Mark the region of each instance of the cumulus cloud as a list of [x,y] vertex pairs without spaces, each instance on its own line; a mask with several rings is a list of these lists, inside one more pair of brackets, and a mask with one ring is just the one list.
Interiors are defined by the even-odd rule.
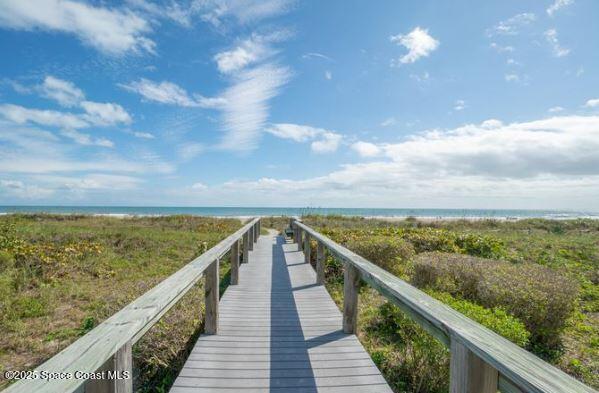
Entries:
[[595,99],[590,99],[586,101],[585,106],[585,107],[592,108],[599,107],[599,98]]
[[574,0],[556,0],[546,9],[547,15],[552,16],[559,10],[574,3]]
[[570,50],[561,46],[558,39],[558,32],[554,29],[550,29],[546,31],[545,30],[544,35],[547,41],[550,45],[552,49],[553,55],[557,57],[561,57],[565,56],[569,54]]
[[[412,200],[422,204],[425,200],[463,202],[471,198],[506,200],[525,200],[562,197],[569,203],[574,189],[580,198],[595,199],[599,184],[599,116],[564,116],[504,125],[497,119],[476,125],[469,125],[449,130],[432,130],[398,143],[374,145],[379,149],[381,160],[344,166],[326,175],[299,180],[264,178],[253,181],[224,183],[221,188],[228,193],[237,188],[258,193],[258,197],[265,198],[276,189],[278,197],[290,197],[297,202],[317,192],[322,201],[346,205],[339,191],[352,190],[352,203],[389,204],[398,205],[398,201]],[[373,152],[378,151],[370,146]]]
[[86,44],[106,54],[115,55],[121,55],[128,52],[140,53],[145,52],[154,53],[155,43],[146,36],[152,31],[149,22],[139,15],[127,10],[121,10],[91,5],[86,3],[66,0],[33,0],[24,2],[19,0],[8,0],[0,2],[0,26],[17,30],[34,31],[38,30],[62,32],[75,35]]
[[18,124],[33,123],[46,126],[52,126],[64,128],[80,128],[89,126],[88,122],[83,119],[79,116],[75,114],[49,110],[30,109],[18,105],[10,104],[0,104],[0,116],[3,116],[5,119]]
[[374,157],[378,156],[381,152],[382,148],[373,143],[361,141],[351,144],[351,148],[355,151],[362,157]]
[[265,131],[279,138],[292,140],[296,142],[306,142],[311,141],[311,150],[316,153],[322,153],[333,152],[337,150],[343,138],[340,134],[326,129],[313,127],[305,125],[292,124],[288,123],[280,123],[278,124],[273,124],[266,128]]
[[487,30],[487,35],[490,37],[498,35],[515,35],[519,34],[521,28],[528,25],[532,24],[536,19],[536,15],[532,13],[520,13],[506,20],[498,22],[498,24]]
[[[397,60],[402,64],[412,63],[423,57],[429,56],[433,51],[437,49],[439,45],[439,41],[435,39],[428,33],[428,29],[424,29],[417,27],[408,34],[401,34],[390,37],[390,41],[405,47],[409,52]],[[396,64],[395,60],[392,64]]]

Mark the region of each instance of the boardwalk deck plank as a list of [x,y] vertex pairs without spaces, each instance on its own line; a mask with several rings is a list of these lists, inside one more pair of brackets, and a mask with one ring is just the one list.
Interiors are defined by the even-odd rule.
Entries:
[[249,255],[249,263],[240,265],[239,284],[228,288],[220,301],[218,335],[201,335],[170,391],[174,393],[232,392],[327,393],[364,392],[369,393],[387,393],[392,392],[380,372],[355,336],[342,333],[342,315],[322,285],[316,285],[316,274],[310,265],[304,262],[304,256],[296,244],[286,243],[281,236],[269,235],[260,237]]

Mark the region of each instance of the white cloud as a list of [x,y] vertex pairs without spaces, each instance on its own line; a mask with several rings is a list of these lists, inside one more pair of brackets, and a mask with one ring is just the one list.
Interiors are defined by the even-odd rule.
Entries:
[[129,52],[139,53],[144,52],[154,53],[155,43],[146,36],[151,30],[151,26],[145,19],[130,11],[105,8],[80,2],[65,0],[30,0],[25,2],[20,0],[5,0],[0,3],[0,26],[18,30],[34,31],[39,30],[55,31],[73,34],[85,43],[106,54],[119,55]]
[[108,148],[114,147],[114,143],[106,138],[94,138],[88,134],[81,133],[73,129],[65,129],[61,131],[61,135],[71,139],[78,144],[91,146],[110,147]]
[[176,84],[168,81],[154,82],[144,78],[127,84],[118,85],[126,90],[139,94],[146,100],[160,103],[187,107],[218,108],[225,104],[225,99],[220,97],[212,97],[214,98],[205,97],[199,94],[193,94],[193,97],[189,95],[187,91]]
[[546,11],[549,16],[553,16],[555,12],[556,12],[562,8],[570,5],[574,3],[574,0],[555,0],[547,9]]
[[487,35],[490,37],[498,35],[517,35],[522,27],[529,25],[536,20],[536,15],[532,13],[522,13],[514,16],[506,20],[500,22],[493,27],[487,30]]
[[287,83],[291,76],[290,69],[272,64],[264,64],[249,70],[241,72],[234,77],[234,83],[222,95],[226,103],[222,107],[222,128],[225,134],[220,146],[225,149],[241,151],[250,150],[256,147],[258,138],[268,118],[269,106],[269,101],[278,94],[283,85]]
[[[412,203],[422,207],[434,205],[464,207],[497,205],[506,208],[514,208],[516,202],[529,208],[561,203],[561,207],[577,206],[581,203],[594,203],[595,208],[599,207],[596,198],[599,184],[599,116],[565,116],[505,125],[495,119],[492,125],[467,125],[456,129],[430,131],[395,144],[378,145],[386,159],[365,163],[346,165],[335,171],[321,176],[297,180],[265,178],[244,182],[227,182],[220,187],[226,195],[240,189],[260,200],[271,201],[274,190],[278,201],[282,198],[296,204],[304,203],[317,194],[321,204],[352,206],[367,204],[371,206],[397,206]],[[346,194],[338,191],[351,190],[351,201],[346,200]],[[577,201],[573,202],[572,195],[576,195]]]
[[497,119],[490,119],[483,121],[481,124],[481,128],[486,129],[495,129],[503,126],[503,122]]
[[520,63],[514,59],[513,58],[509,58],[506,60],[506,64],[509,65],[513,66],[518,65],[520,65]]
[[116,155],[91,156],[86,158],[73,158],[73,146],[63,143],[52,133],[32,127],[17,125],[13,122],[9,123],[0,121],[0,173],[30,173],[28,174],[63,172],[86,172],[93,171],[131,173],[172,173],[175,168],[170,163],[162,161],[159,157],[143,157],[133,154],[128,154],[128,159],[124,159]]
[[304,59],[317,58],[323,59],[329,61],[335,61],[330,57],[321,53],[315,52],[310,52],[302,55],[303,60]]
[[332,80],[332,78],[333,76],[331,71],[327,70],[328,71],[325,71],[324,75],[326,80]]
[[[435,39],[430,35],[428,33],[428,29],[424,29],[417,27],[409,33],[404,35],[401,34],[389,37],[392,43],[393,42],[403,46],[408,49],[408,53],[397,60],[403,64],[412,63],[421,58],[429,56],[433,51],[437,49],[439,45],[439,41]],[[392,64],[396,64],[394,61]]]
[[155,139],[155,137],[153,134],[145,132],[133,132],[133,135],[138,138],[145,139]]
[[192,3],[193,12],[199,12],[203,20],[217,27],[221,26],[227,18],[233,18],[239,23],[245,24],[271,17],[287,12],[294,4],[294,0],[197,0]]
[[343,137],[339,134],[333,131],[304,125],[285,123],[278,123],[265,128],[265,131],[279,138],[292,140],[296,142],[304,142],[311,141],[311,150],[316,153],[323,153],[336,151]]
[[218,53],[214,56],[214,60],[217,64],[219,71],[224,74],[229,74],[240,70],[259,61],[264,60],[276,52],[268,45],[268,38],[258,35],[254,35],[251,37],[244,40],[238,45],[232,49]]
[[196,105],[195,101],[191,99],[187,92],[182,88],[172,82],[164,81],[158,83],[142,78],[140,80],[124,85],[119,85],[129,91],[137,93],[148,100],[168,104],[172,104],[182,106],[194,106]]
[[555,106],[548,109],[549,114],[550,113],[555,113],[560,112],[564,110],[564,108],[560,106]]
[[397,121],[395,117],[389,117],[380,123],[381,128],[382,127],[386,127],[394,125],[398,122]]
[[463,100],[456,100],[454,104],[454,105],[453,109],[456,111],[460,111],[464,110],[467,106],[466,107],[466,102]]
[[206,190],[208,187],[204,184],[200,182],[195,182],[197,183],[192,184],[191,189],[197,191]]
[[78,105],[81,101],[85,99],[85,95],[82,90],[78,88],[71,82],[59,79],[52,76],[46,76],[42,84],[37,88],[44,97],[52,99],[56,101],[63,106],[70,107]]
[[369,142],[359,141],[352,144],[351,148],[358,153],[361,157],[373,157],[377,156],[381,153],[382,149],[375,144]]
[[0,104],[0,115],[12,122],[19,124],[24,124],[29,122],[47,126],[54,126],[64,128],[79,128],[86,127],[90,124],[79,116],[75,114],[62,112],[51,110],[42,110],[26,108],[18,105],[8,104]]
[[590,99],[586,101],[585,106],[585,107],[592,108],[599,107],[599,98],[595,99]]
[[274,124],[266,128],[265,131],[277,137],[284,139],[290,139],[299,142],[304,142],[313,139],[319,135],[327,132],[327,130],[304,125],[285,123],[280,123],[278,124]]
[[102,126],[107,126],[121,123],[128,124],[132,122],[130,115],[120,105],[112,103],[101,103],[89,101],[84,101],[80,104],[87,114],[83,116],[92,124]]
[[569,54],[570,50],[561,46],[558,39],[558,32],[554,29],[550,29],[545,31],[544,35],[548,43],[551,45],[552,49],[553,55],[557,57],[561,57],[565,56]]
[[342,139],[342,135],[332,132],[326,132],[320,135],[321,139],[311,142],[311,150],[316,153],[327,153],[334,152],[337,150]]

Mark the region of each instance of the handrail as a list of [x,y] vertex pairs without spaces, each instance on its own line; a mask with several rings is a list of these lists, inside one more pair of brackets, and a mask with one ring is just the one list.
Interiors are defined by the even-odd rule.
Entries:
[[[11,393],[54,392],[61,393],[78,391],[86,383],[85,379],[72,378],[75,372],[92,373],[105,367],[107,362],[119,355],[123,348],[128,349],[124,361],[131,369],[131,345],[137,341],[183,296],[199,281],[204,272],[209,280],[208,271],[214,272],[211,278],[215,276],[216,283],[211,281],[210,296],[214,296],[214,292],[218,293],[218,260],[230,250],[237,250],[237,260],[238,262],[239,242],[243,236],[244,244],[244,257],[247,263],[247,250],[249,242],[256,241],[260,226],[260,218],[254,218],[247,224],[164,280],[129,304],[34,370],[38,377],[43,372],[64,373],[62,378],[58,374],[55,378],[22,380],[8,387],[5,391]],[[218,295],[215,304],[208,305],[209,294],[207,290],[206,295],[206,318],[210,317],[208,312],[216,313],[216,317],[212,316],[212,320],[217,320]],[[127,381],[130,390],[131,380]]]
[[[596,391],[499,335],[423,292],[297,220],[291,219],[291,225],[294,230],[295,238],[309,256],[310,236],[318,242],[319,253],[317,263],[322,264],[323,257],[320,250],[323,246],[339,259],[346,262],[344,290],[344,329],[347,333],[355,332],[355,320],[357,313],[357,288],[358,276],[406,313],[409,317],[451,349],[450,383],[452,392],[496,392],[498,388],[503,392],[570,393],[591,393]],[[356,299],[349,300],[355,304],[348,304],[348,294]],[[472,390],[464,385],[478,386]],[[352,294],[352,285],[353,280],[356,288]],[[302,246],[302,232],[306,232]],[[351,271],[357,271],[354,278]],[[324,270],[322,265],[316,269]],[[350,331],[345,330],[348,325]]]

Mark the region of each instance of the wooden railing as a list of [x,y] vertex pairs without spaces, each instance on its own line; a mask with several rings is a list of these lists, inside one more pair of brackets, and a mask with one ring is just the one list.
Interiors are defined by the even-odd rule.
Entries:
[[306,261],[309,261],[311,250],[311,238],[317,241],[316,271],[318,283],[324,283],[324,272],[325,250],[344,263],[344,286],[343,329],[345,333],[355,333],[357,324],[359,281],[363,280],[403,311],[415,322],[450,348],[450,393],[485,393],[508,392],[563,393],[594,392],[596,391],[499,335],[440,302],[402,280],[309,227],[298,220],[292,219],[291,224],[295,241],[304,252]]
[[[129,393],[133,391],[132,380],[132,346],[183,296],[201,279],[205,275],[205,334],[216,334],[218,330],[219,278],[219,260],[230,250],[231,262],[231,285],[239,283],[239,261],[240,243],[243,238],[243,261],[248,262],[248,251],[252,249],[259,236],[261,224],[259,218],[255,218],[231,235],[198,257],[100,324],[95,328],[31,372],[31,379],[22,380],[8,387],[4,392],[17,393],[31,393],[54,392],[58,393],[79,392],[108,392]],[[92,379],[94,372],[111,373],[112,378]]]

